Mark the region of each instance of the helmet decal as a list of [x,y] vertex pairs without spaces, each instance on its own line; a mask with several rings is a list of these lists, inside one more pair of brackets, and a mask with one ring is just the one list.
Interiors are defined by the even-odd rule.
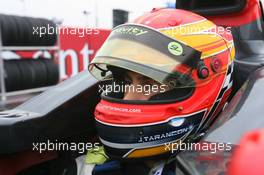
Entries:
[[[201,110],[203,111],[196,112],[192,114],[172,117],[164,121],[153,123],[133,125],[122,125],[107,123],[103,122],[96,118],[96,124],[100,137],[100,139],[105,146],[105,148],[109,155],[115,155],[115,153],[110,153],[116,149],[121,149],[123,153],[122,157],[124,158],[129,155],[132,151],[144,148],[151,148],[159,146],[165,146],[166,143],[171,143],[186,137],[186,136],[196,132],[201,122],[205,115],[207,110]],[[174,125],[175,120],[185,120],[179,125]],[[110,135],[117,135],[114,139],[108,136]],[[170,150],[163,150],[168,152]]]
[[168,45],[168,49],[170,52],[171,53],[174,55],[178,56],[183,54],[183,49],[181,45],[179,43],[175,42],[170,42]]

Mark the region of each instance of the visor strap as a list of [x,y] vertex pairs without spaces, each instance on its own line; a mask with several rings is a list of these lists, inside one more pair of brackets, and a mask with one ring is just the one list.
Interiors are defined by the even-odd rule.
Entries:
[[101,71],[102,71],[101,74],[102,77],[104,77],[108,71],[111,71],[109,69],[105,70],[101,68],[95,64],[94,65],[95,67]]

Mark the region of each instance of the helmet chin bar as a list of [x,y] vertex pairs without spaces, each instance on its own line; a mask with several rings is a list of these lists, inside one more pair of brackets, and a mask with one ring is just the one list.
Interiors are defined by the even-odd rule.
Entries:
[[180,140],[183,141],[187,137],[197,132],[198,129],[207,110],[203,110],[188,115],[182,116],[172,116],[166,120],[163,121],[145,124],[136,124],[132,125],[112,124],[101,121],[99,118],[96,118],[96,126],[102,142],[108,155],[109,156],[115,158],[123,158],[127,159],[134,158],[142,158],[159,155],[161,154],[170,152],[170,150],[166,149],[168,143],[172,143],[176,142]]

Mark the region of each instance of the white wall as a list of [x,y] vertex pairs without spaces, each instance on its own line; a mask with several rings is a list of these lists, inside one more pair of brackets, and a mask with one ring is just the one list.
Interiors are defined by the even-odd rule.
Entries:
[[[98,12],[99,26],[103,26],[105,25],[108,27],[112,27],[112,9],[122,9],[126,10],[130,12],[129,19],[130,20],[131,20],[144,13],[145,12],[149,11],[154,7],[164,7],[166,2],[166,0],[119,0],[95,0],[99,6],[99,4],[103,4],[105,5],[100,5],[99,9],[98,7]],[[100,20],[102,19],[106,17],[106,16],[109,17],[108,20]]]
[[[0,13],[8,14],[12,14],[37,17],[44,17],[49,19],[53,19],[55,18],[63,21],[63,25],[74,26],[86,26],[95,27],[97,22],[97,26],[101,28],[112,28],[112,10],[117,8],[127,10],[130,12],[130,20],[150,10],[154,7],[166,7],[166,2],[175,0],[126,0],[0,0]],[[83,13],[84,11],[89,12],[88,16]]]

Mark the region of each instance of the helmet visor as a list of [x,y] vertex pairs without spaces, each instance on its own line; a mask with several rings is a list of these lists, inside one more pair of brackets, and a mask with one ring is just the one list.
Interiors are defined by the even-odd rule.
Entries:
[[174,79],[178,80],[177,87],[186,87],[195,86],[193,80],[186,75],[190,74],[194,68],[196,69],[202,53],[186,45],[155,30],[145,26],[126,24],[114,28],[110,35],[98,52],[89,66],[89,70],[98,80],[108,80],[112,78],[112,74],[109,70],[109,66],[113,66],[136,72],[148,77],[160,83],[165,84],[168,80]]

